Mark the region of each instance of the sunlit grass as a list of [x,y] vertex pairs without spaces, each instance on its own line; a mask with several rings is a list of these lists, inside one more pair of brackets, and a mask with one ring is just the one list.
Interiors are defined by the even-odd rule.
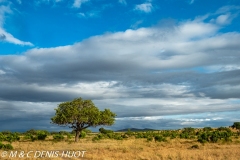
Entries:
[[[156,142],[152,141],[148,143],[146,139],[136,139],[133,137],[127,139],[121,140],[116,140],[104,139],[99,141],[93,142],[91,138],[95,135],[88,135],[86,138],[78,140],[80,141],[75,144],[74,139],[57,142],[52,141],[50,136],[49,140],[32,142],[28,141],[12,142],[15,151],[23,151],[27,152],[32,151],[86,151],[83,158],[74,158],[77,159],[82,159],[105,160],[135,160],[133,159],[141,160],[145,159],[146,160],[167,160],[171,159],[182,160],[194,159],[201,160],[240,160],[240,139],[237,137],[233,138],[231,142],[208,143],[202,144],[196,140],[182,139],[177,138],[175,139],[167,139],[167,142]],[[56,160],[65,159],[75,159],[73,158],[67,158],[59,156],[55,158],[41,158],[44,159],[52,159]],[[24,158],[30,160],[37,158]]]

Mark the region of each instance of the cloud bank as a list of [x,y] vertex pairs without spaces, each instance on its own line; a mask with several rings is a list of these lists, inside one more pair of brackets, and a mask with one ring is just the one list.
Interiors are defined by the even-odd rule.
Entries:
[[[129,121],[134,121],[135,127],[146,127],[148,121],[152,122],[148,128],[172,127],[192,125],[197,127],[207,124],[220,125],[226,117],[220,114],[212,116],[202,115],[197,118],[186,116],[176,118],[164,116],[228,112],[239,113],[240,91],[240,44],[240,32],[221,32],[222,26],[231,22],[233,14],[227,14],[219,13],[180,22],[170,26],[160,25],[133,30],[131,29],[121,32],[108,33],[92,37],[72,45],[49,48],[37,48],[29,50],[21,55],[12,55],[0,56],[0,90],[5,92],[0,92],[0,111],[6,115],[12,115],[1,117],[0,121],[17,121],[16,125],[30,123],[38,128],[47,128],[51,117],[54,113],[54,108],[61,102],[71,100],[77,97],[81,97],[85,99],[91,99],[100,109],[109,108],[118,114],[116,125],[112,128],[119,129],[133,126]],[[238,120],[236,115],[227,117],[230,121]],[[2,127],[8,129],[7,125]]]

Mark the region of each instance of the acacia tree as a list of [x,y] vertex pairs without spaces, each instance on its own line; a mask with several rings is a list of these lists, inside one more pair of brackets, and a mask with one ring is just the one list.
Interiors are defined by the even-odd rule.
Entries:
[[51,123],[56,124],[62,126],[68,126],[74,130],[76,134],[75,135],[75,142],[77,142],[81,133],[82,130],[87,128],[90,127],[95,127],[101,125],[110,125],[114,124],[116,114],[112,112],[108,109],[103,110],[105,111],[100,111],[94,104],[91,100],[83,100],[82,98],[78,98],[71,101],[64,102],[58,105],[58,108],[55,109],[56,112],[54,117],[51,118]]

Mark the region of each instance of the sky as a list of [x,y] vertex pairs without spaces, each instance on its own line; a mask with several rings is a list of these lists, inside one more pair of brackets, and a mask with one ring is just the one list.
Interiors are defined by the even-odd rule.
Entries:
[[[60,130],[68,130],[68,127],[60,127],[50,123],[57,107],[61,102],[70,101],[76,98],[91,99],[100,110],[107,108],[117,114],[115,124],[104,128],[115,130],[127,128],[176,129],[188,127],[200,128],[208,126],[212,127],[229,126],[240,120],[240,0],[234,0],[97,0],[0,0],[0,130],[25,131],[32,129],[55,131]],[[99,127],[90,129],[98,131]]]

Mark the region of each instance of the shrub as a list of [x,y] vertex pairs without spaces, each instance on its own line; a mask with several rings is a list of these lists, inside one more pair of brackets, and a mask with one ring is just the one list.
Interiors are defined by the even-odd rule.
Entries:
[[5,150],[13,150],[13,146],[10,144],[5,144],[4,147]]
[[157,135],[154,137],[155,141],[162,142],[162,141],[166,141],[166,137],[165,139],[164,137],[160,135]]
[[4,147],[5,145],[0,142],[0,149],[4,149]]
[[47,136],[46,132],[42,131],[38,131],[37,134],[37,139],[40,140],[45,140]]
[[5,140],[5,135],[0,132],[0,142]]
[[11,131],[2,131],[3,136],[4,135],[8,135],[12,133]]
[[79,138],[85,138],[87,134],[85,133],[87,132],[81,131],[80,136],[79,134]]
[[15,141],[19,141],[20,139],[19,135],[16,133],[12,133],[8,134],[5,138],[5,142],[6,141],[11,143]]
[[13,148],[14,147],[10,144],[5,144],[5,145],[1,143],[0,144],[0,149],[8,150],[12,150]]
[[26,133],[23,138],[23,139],[28,140],[30,140],[32,135],[30,133]]
[[204,131],[206,132],[214,130],[210,127],[204,127],[203,130]]
[[235,128],[240,130],[240,122],[234,122],[234,124],[230,127]]
[[113,131],[111,130],[107,130],[103,128],[100,128],[99,131],[100,133],[105,134],[109,133],[113,133]]
[[190,127],[186,128],[184,128],[182,132],[182,133],[186,133],[190,135],[195,135],[195,129]]
[[228,128],[224,127],[220,127],[216,130],[221,131],[225,131],[230,132],[232,131]]
[[93,137],[92,140],[92,141],[96,141],[101,140],[97,137]]
[[149,142],[153,140],[153,137],[148,137],[147,140]]
[[123,140],[123,137],[119,134],[114,134],[114,137],[112,137],[116,140]]
[[88,135],[88,133],[92,133],[92,131],[88,129],[84,129],[83,131],[87,133]]
[[180,136],[181,139],[185,138],[183,139],[189,139],[190,137],[188,133],[181,133]]
[[134,131],[133,133],[129,128],[128,130],[125,134],[128,136],[133,136],[134,135]]
[[64,139],[64,136],[61,134],[55,134],[53,137],[54,140],[56,141],[60,141]]
[[26,134],[36,135],[37,133],[37,131],[33,129],[31,129],[27,131],[26,130]]

